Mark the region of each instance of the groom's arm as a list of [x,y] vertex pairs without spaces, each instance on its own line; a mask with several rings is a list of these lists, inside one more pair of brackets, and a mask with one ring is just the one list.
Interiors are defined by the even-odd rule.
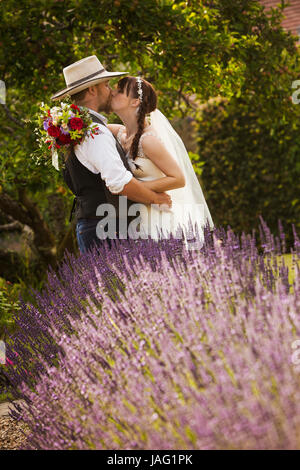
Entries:
[[166,204],[171,208],[171,200],[170,196],[165,193],[157,193],[149,189],[140,181],[133,177],[130,182],[125,185],[123,189],[119,194],[126,196],[131,200],[137,202],[148,204],[156,204],[160,205],[162,204]]
[[126,169],[118,153],[114,138],[108,129],[103,126],[99,126],[102,132],[92,138],[86,139],[79,145],[75,147],[75,153],[80,162],[95,173],[100,173],[101,177],[112,194],[127,196],[131,200],[146,204],[167,204],[171,206],[171,200],[169,196],[163,193],[157,193],[144,186],[143,184],[133,177],[132,173]]

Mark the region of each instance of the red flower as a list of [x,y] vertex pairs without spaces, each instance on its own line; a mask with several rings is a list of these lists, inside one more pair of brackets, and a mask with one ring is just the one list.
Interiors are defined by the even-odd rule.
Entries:
[[76,130],[81,130],[83,128],[83,124],[84,124],[81,118],[79,118],[73,117],[69,122],[69,126],[70,124],[71,129]]
[[71,143],[71,138],[69,134],[65,134],[61,133],[59,137],[59,140],[62,145],[66,145]]
[[60,128],[56,126],[51,125],[49,126],[47,131],[49,135],[56,138],[59,137],[60,133]]
[[79,107],[74,104],[73,104],[69,107],[75,111],[78,111],[76,112],[80,113],[80,111]]

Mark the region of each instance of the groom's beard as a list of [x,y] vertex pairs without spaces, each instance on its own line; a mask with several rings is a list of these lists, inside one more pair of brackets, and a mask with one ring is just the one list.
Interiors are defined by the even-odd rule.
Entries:
[[110,93],[104,106],[101,106],[98,111],[102,111],[108,114],[110,114],[112,111],[111,105],[112,99],[112,93]]

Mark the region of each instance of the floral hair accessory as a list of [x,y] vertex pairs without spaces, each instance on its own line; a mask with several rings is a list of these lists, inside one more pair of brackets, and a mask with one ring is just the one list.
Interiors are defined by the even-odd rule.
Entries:
[[138,93],[140,101],[142,102],[143,98],[142,83],[142,79],[139,77],[137,77],[137,79]]

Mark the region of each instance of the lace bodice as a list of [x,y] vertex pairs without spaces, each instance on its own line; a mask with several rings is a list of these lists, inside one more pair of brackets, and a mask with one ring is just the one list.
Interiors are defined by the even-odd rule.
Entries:
[[[151,180],[163,177],[165,174],[144,154],[142,143],[145,136],[152,135],[156,137],[160,140],[160,138],[154,130],[149,129],[141,135],[139,142],[138,151],[137,157],[133,160],[130,156],[129,151],[127,153],[127,157],[129,165],[135,177],[141,180]],[[121,126],[117,135],[117,139],[123,147],[122,137],[126,130],[125,126]]]
[[[139,141],[138,152],[138,157],[144,158],[148,158],[147,157],[143,151],[142,142],[145,136],[151,135],[156,137],[159,138],[159,137],[155,131],[153,130],[148,130],[142,134]],[[126,129],[125,126],[121,126],[118,132],[117,137],[118,140],[123,147],[122,136],[126,133]],[[129,152],[127,152],[128,157],[129,156]]]

